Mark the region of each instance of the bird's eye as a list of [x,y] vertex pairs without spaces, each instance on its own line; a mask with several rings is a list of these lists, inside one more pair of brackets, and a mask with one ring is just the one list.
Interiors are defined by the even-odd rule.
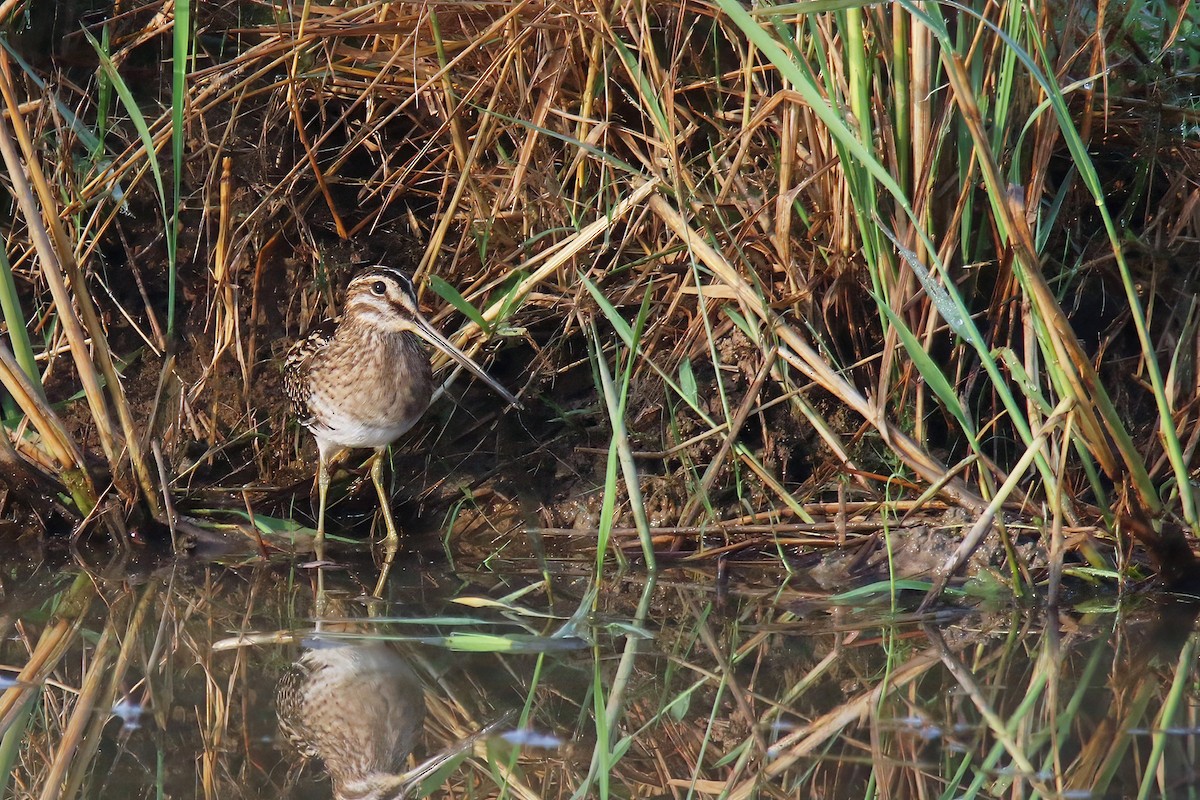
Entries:
[[386,294],[386,286],[385,282],[381,281],[377,281],[373,283],[371,289],[374,295],[382,296]]

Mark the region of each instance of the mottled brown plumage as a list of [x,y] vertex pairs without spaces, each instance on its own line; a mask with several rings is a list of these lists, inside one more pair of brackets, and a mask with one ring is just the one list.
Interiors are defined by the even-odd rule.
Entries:
[[275,695],[280,731],[304,757],[321,759],[331,778],[337,800],[390,800],[405,797],[414,786],[414,775],[405,771],[409,756],[422,730],[426,712],[424,690],[408,663],[393,649],[383,642],[358,643],[318,637],[308,642],[309,648],[282,676]]
[[354,623],[318,624],[318,633],[305,641],[305,652],[284,673],[276,689],[276,706],[280,732],[304,757],[320,759],[331,778],[335,800],[402,800],[413,795],[434,774],[510,721],[512,712],[409,769],[405,768],[423,730],[426,713],[425,689],[420,679],[403,655],[388,643],[370,639],[367,632]]
[[339,320],[333,319],[326,319],[312,330],[308,335],[292,344],[285,357],[283,374],[285,394],[292,405],[293,411],[301,423],[307,426],[308,414],[307,398],[308,394],[307,376],[311,357],[324,348],[333,337]]
[[382,483],[382,454],[385,448],[415,424],[431,402],[435,383],[422,339],[445,352],[490,385],[513,406],[520,403],[427,322],[421,314],[411,281],[395,268],[377,265],[359,272],[348,285],[343,317],[318,329],[291,347],[284,362],[284,389],[302,425],[313,433],[319,449],[319,473],[318,552],[323,548],[326,498],[329,481],[328,463],[342,451],[351,448],[374,448],[371,472],[384,514],[389,549],[395,550],[399,538]]

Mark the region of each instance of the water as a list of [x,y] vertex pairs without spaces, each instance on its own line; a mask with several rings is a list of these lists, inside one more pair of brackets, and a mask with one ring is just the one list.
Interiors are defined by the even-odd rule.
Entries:
[[726,585],[704,570],[665,569],[655,582],[636,572],[595,581],[587,561],[552,561],[548,583],[535,562],[449,563],[400,558],[380,599],[369,598],[376,570],[369,561],[319,573],[286,560],[106,566],[94,574],[14,560],[3,566],[1,720],[18,734],[4,797],[175,798],[486,797],[983,797],[1188,797],[1195,794],[1198,718],[1195,607],[1175,598],[1143,598],[1121,605],[1096,597],[1061,610],[962,607],[917,617],[913,598],[879,596],[840,606],[769,567],[735,567]]

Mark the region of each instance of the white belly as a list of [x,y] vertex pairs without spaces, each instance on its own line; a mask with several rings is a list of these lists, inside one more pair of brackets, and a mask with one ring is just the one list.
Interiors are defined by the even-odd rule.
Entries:
[[344,448],[382,448],[393,442],[416,423],[429,405],[432,393],[432,380],[428,359],[418,339],[413,335],[379,335],[352,328],[341,328],[315,361],[307,377],[310,391],[306,401],[307,418],[305,424],[317,439],[323,453]]
[[314,421],[310,429],[319,441],[324,440],[329,444],[345,448],[378,448],[390,444],[411,428],[419,418],[420,414],[398,419],[369,420],[357,415],[344,413],[338,404],[322,402],[320,396],[314,396],[309,403]]

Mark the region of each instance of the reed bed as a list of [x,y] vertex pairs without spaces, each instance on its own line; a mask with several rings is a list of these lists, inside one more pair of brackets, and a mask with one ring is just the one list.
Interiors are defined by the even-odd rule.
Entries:
[[[843,546],[865,525],[948,524],[961,533],[934,571],[938,591],[985,541],[997,541],[1014,592],[1045,583],[1056,597],[1062,576],[1136,577],[1147,559],[1170,579],[1188,575],[1199,516],[1192,480],[1197,441],[1197,152],[1194,74],[1200,55],[1192,6],[1147,2],[1097,10],[1092,4],[742,4],[738,2],[219,3],[158,0],[100,6],[78,18],[27,2],[1,4],[0,141],[11,202],[0,280],[9,338],[1,352],[12,512],[75,537],[94,530],[120,541],[166,536],[199,510],[236,510],[268,527],[307,513],[303,484],[313,460],[279,393],[279,363],[288,342],[337,308],[337,293],[356,265],[383,260],[411,269],[437,322],[527,399],[528,413],[503,420],[472,394],[398,446],[398,478],[423,511],[461,511],[588,532],[600,558],[724,557],[745,550],[789,558],[804,546],[774,537],[783,530]],[[1048,558],[1030,561],[1020,544],[1031,524]]]
[[[317,623],[330,621],[325,591],[347,604],[332,621],[389,641],[420,679],[427,715],[415,755],[455,754],[412,793],[454,797],[1062,796],[1076,790],[1144,797],[1170,794],[1192,778],[1195,611],[1128,603],[1110,617],[1104,595],[1063,612],[917,610],[922,592],[987,605],[1038,591],[1066,606],[1082,581],[1121,588],[1157,569],[1169,581],[1190,577],[1199,512],[1194,494],[1200,311],[1196,305],[1199,31],[1191,4],[815,2],[747,6],[739,2],[289,3],[154,0],[95,5],[78,17],[56,3],[0,2],[0,148],[10,212],[0,223],[3,514],[40,545],[67,541],[80,570],[4,570],[0,653],[16,677],[0,696],[0,768],[7,796],[303,797],[317,769],[280,754],[270,696]],[[410,528],[440,528],[449,568],[400,561],[391,576],[307,572],[261,556],[303,544],[315,454],[281,398],[279,365],[288,343],[338,307],[340,289],[358,266],[379,260],[412,270],[434,322],[525,399],[526,411],[506,414],[461,382],[394,451],[394,484]],[[217,534],[242,539],[242,564],[164,568],[147,556],[155,543],[204,547]],[[361,541],[357,481],[341,479],[335,516]],[[471,737],[504,717],[550,747]],[[780,583],[783,568],[822,588]],[[631,559],[659,569],[613,571]]]

